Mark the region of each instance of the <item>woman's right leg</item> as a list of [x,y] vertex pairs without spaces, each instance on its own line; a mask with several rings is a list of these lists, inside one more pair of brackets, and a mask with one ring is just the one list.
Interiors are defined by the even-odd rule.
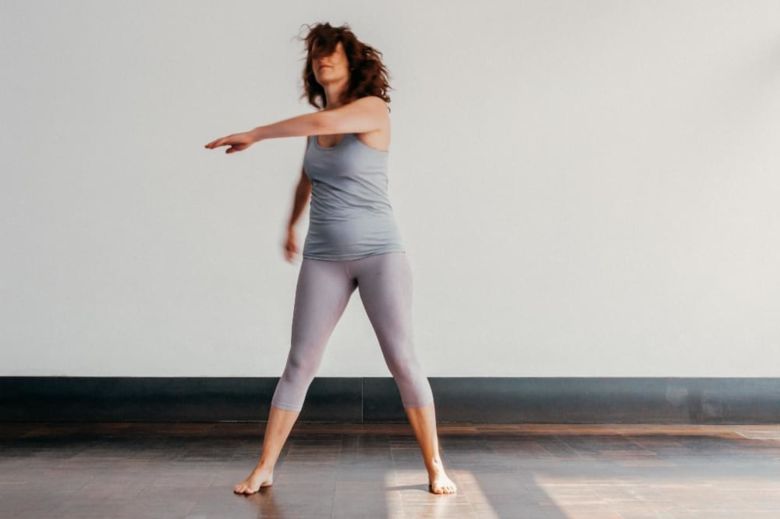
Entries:
[[356,280],[350,278],[345,261],[335,261],[304,259],[300,270],[296,291],[291,334],[291,344],[285,368],[276,387],[271,403],[274,407],[295,411],[301,410],[309,386],[317,372],[327,343],[351,296],[357,286]]
[[300,268],[296,290],[292,323],[291,344],[285,368],[276,386],[265,431],[262,452],[257,466],[245,480],[234,487],[236,493],[252,493],[272,483],[274,467],[285,442],[301,410],[309,387],[320,365],[325,347],[357,284],[349,275],[345,262],[308,259],[304,258]]

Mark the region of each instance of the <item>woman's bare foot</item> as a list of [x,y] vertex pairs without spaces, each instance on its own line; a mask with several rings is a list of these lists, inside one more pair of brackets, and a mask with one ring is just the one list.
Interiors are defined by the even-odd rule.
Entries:
[[243,494],[251,494],[259,491],[261,487],[271,486],[273,482],[273,468],[269,469],[264,467],[256,467],[246,479],[234,486],[234,493]]
[[453,481],[447,476],[440,461],[433,462],[433,470],[429,472],[429,491],[435,494],[453,494],[457,492],[457,487]]

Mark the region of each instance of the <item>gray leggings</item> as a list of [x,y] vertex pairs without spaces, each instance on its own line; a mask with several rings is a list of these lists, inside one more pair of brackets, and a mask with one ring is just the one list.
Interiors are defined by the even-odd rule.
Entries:
[[323,260],[304,258],[299,271],[293,315],[291,346],[284,371],[277,384],[271,404],[279,408],[300,411],[309,387],[319,367],[325,347],[354,290],[358,288],[363,305],[376,335],[386,363],[396,383],[404,407],[419,407],[433,404],[433,394],[429,383],[414,353],[412,322],[412,272],[405,252],[390,252],[372,255],[352,260]]

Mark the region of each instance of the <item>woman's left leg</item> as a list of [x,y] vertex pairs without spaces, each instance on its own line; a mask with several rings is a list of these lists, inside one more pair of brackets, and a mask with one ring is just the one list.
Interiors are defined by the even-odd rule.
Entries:
[[404,408],[433,405],[433,396],[430,384],[419,363],[414,348],[412,317],[412,275],[407,256],[404,252],[393,252],[369,256],[351,261],[349,265],[350,274],[356,279],[362,302],[379,342],[384,359],[397,385]]
[[435,417],[434,400],[430,384],[417,358],[414,348],[412,316],[412,302],[413,288],[412,273],[408,258],[404,252],[391,252],[353,260],[348,264],[350,274],[356,278],[361,299],[367,314],[377,336],[385,361],[398,387],[402,402],[419,444],[429,477],[429,491],[439,494],[456,493],[456,486],[446,474],[440,457]]

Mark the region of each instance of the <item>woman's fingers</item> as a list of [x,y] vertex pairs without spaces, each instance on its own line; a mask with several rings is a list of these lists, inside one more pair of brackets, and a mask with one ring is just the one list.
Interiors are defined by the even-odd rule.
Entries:
[[223,144],[224,138],[219,138],[205,145],[206,148],[212,149],[215,147],[220,146]]
[[207,144],[206,147],[212,149],[220,146],[237,143],[239,141],[233,140],[234,135],[230,134],[232,135],[225,136],[214,140]]
[[248,144],[233,144],[227,151],[226,149],[226,153],[232,153],[246,149],[248,146]]
[[254,143],[255,141],[249,133],[246,132],[242,133],[232,134],[215,140],[207,144],[205,148],[213,149],[218,147],[227,145],[230,146],[226,151],[226,153],[234,153],[246,149]]
[[288,237],[283,244],[284,255],[286,260],[289,262],[293,262],[299,252],[299,248],[296,240],[294,239],[292,230],[288,230]]

